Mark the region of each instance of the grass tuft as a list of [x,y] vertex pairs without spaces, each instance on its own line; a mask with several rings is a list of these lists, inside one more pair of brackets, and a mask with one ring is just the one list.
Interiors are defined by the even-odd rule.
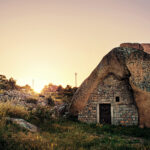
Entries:
[[7,101],[8,102],[1,102],[0,105],[0,118],[7,117],[13,117],[27,119],[29,117],[29,113],[23,106],[15,105],[11,102]]

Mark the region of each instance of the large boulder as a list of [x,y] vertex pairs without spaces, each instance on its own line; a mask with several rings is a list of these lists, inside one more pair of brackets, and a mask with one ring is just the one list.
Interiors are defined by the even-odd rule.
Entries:
[[116,48],[115,48],[106,55],[99,64],[94,70],[91,74],[81,85],[73,97],[72,102],[69,109],[70,113],[74,115],[78,115],[78,114],[86,105],[90,95],[94,89],[99,85],[97,84],[109,75],[109,74],[113,74],[114,75],[120,80],[128,80],[133,92],[134,98],[134,100],[137,106],[139,115],[139,125],[142,127],[150,127],[150,74],[150,56],[149,54],[144,52],[140,45],[134,46],[134,49],[131,45],[129,46],[123,46]]

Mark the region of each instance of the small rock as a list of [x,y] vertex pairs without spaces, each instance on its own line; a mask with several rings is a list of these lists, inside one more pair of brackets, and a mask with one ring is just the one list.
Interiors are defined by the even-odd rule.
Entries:
[[28,130],[29,131],[33,132],[37,132],[38,130],[38,128],[34,125],[28,122],[23,119],[15,118],[8,118],[10,117],[6,118],[6,120],[10,121],[15,124],[19,125],[19,126],[24,128]]

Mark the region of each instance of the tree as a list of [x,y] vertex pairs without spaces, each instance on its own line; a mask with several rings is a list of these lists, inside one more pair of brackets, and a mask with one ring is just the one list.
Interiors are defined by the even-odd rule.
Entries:
[[9,89],[16,89],[16,80],[15,80],[11,77],[8,81]]
[[77,87],[73,87],[73,88],[69,85],[67,85],[65,89],[64,87],[64,90],[62,92],[63,97],[63,101],[67,103],[70,103],[72,98],[74,94],[78,88]]
[[64,90],[64,89],[60,84],[57,89],[57,92],[60,92]]
[[23,90],[28,93],[33,93],[33,89],[29,86],[31,85],[26,84],[26,85],[22,87],[22,91]]
[[0,75],[0,89],[7,89],[8,85],[8,81],[6,77],[7,76],[1,75]]

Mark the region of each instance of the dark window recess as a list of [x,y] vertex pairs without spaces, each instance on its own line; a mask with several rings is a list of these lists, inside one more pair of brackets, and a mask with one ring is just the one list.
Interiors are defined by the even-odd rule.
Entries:
[[119,102],[120,100],[120,98],[118,97],[116,97],[116,102]]

